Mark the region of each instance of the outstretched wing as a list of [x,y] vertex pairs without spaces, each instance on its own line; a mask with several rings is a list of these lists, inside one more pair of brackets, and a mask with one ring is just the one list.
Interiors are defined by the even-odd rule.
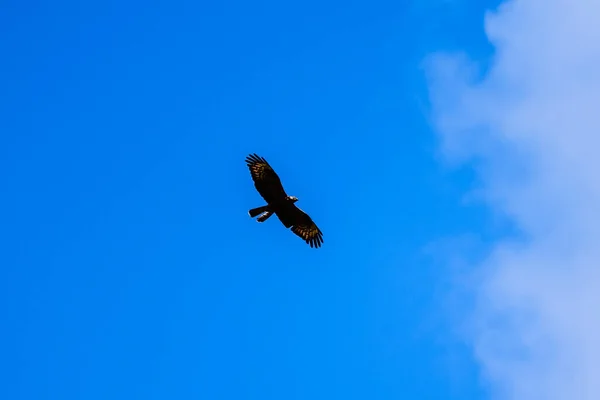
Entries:
[[281,183],[280,179],[273,169],[265,159],[255,154],[247,156],[246,162],[251,174],[255,187],[259,193],[265,200],[268,203],[273,203],[283,200],[287,195]]
[[310,247],[319,248],[323,242],[323,234],[311,218],[310,216],[294,205],[293,206],[294,210],[292,215],[289,216],[292,221],[291,231],[304,240]]

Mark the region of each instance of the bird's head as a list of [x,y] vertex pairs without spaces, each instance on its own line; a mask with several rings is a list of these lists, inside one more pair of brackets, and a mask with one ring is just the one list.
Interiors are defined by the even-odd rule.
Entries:
[[298,200],[299,199],[295,196],[287,196],[287,200],[292,202],[293,203],[297,202]]

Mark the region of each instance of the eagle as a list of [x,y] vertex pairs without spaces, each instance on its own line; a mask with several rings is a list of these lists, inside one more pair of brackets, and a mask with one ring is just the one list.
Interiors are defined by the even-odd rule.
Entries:
[[323,242],[323,235],[321,231],[313,221],[310,216],[296,206],[297,197],[287,195],[283,187],[279,177],[274,170],[266,160],[256,154],[251,154],[246,157],[246,163],[249,169],[255,187],[258,192],[267,203],[266,205],[250,209],[248,213],[251,218],[258,217],[257,221],[261,223],[265,221],[274,214],[278,217],[282,224],[287,228],[291,227],[291,231],[302,239],[313,248],[319,248]]

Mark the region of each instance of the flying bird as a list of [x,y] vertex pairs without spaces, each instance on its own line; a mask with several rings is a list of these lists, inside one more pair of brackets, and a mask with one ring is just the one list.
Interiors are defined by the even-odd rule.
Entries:
[[251,154],[245,159],[256,189],[267,203],[266,205],[259,207],[250,209],[248,213],[251,218],[258,217],[257,221],[262,223],[275,214],[286,228],[291,228],[292,232],[301,238],[312,247],[316,248],[320,247],[323,242],[323,234],[308,214],[298,208],[295,204],[298,200],[297,197],[287,195],[278,176],[266,160],[256,154]]

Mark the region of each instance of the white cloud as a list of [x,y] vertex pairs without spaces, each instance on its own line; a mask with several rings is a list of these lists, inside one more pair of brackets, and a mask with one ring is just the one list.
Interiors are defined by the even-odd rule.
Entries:
[[436,126],[441,135],[445,155],[452,161],[476,161],[483,185],[482,194],[492,209],[513,219],[524,237],[496,244],[489,258],[477,267],[476,308],[469,316],[469,336],[477,358],[496,398],[523,400],[600,400],[600,0],[517,0],[506,3],[485,18],[486,34],[496,50],[492,65],[483,77],[478,77],[476,68],[462,56],[436,56],[431,64],[433,72],[431,86]]

